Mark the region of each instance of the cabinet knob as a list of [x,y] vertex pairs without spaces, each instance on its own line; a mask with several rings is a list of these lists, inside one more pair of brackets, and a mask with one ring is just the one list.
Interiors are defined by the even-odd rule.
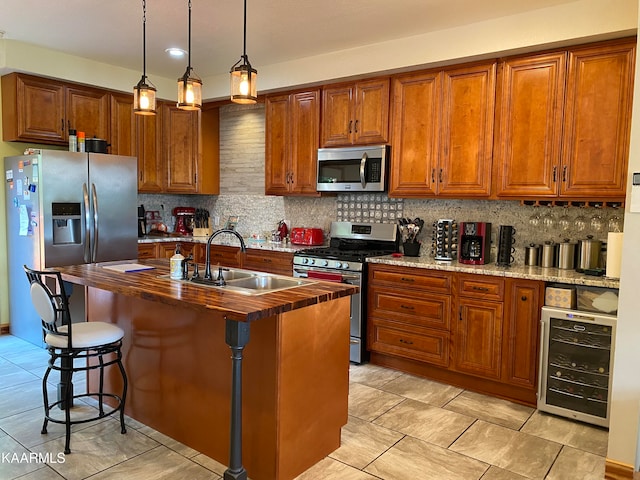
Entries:
[[354,121],[350,120],[348,126],[348,133],[351,134],[352,132],[352,126],[353,122]]
[[521,298],[522,301],[527,301],[527,296],[523,295]]

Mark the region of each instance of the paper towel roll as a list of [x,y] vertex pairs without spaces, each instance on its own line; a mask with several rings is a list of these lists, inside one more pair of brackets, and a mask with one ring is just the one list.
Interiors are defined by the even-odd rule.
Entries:
[[607,242],[606,277],[620,278],[621,262],[622,253],[623,233],[617,232],[608,232]]

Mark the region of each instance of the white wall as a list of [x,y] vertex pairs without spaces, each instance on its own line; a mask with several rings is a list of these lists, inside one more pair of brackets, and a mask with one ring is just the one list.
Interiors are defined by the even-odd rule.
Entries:
[[[638,423],[640,419],[640,373],[638,369],[640,362],[640,295],[638,295],[640,278],[640,213],[629,213],[630,189],[628,192],[625,213],[623,250],[623,260],[621,274],[617,332],[615,351],[610,431],[609,438],[608,458],[634,465],[637,471],[640,462],[638,436]],[[636,60],[635,82],[629,164],[629,172],[640,172],[640,67]],[[628,175],[628,183],[630,188],[632,175]]]

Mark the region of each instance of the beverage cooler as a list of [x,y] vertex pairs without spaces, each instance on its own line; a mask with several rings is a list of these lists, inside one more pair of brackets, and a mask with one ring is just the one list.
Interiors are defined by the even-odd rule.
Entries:
[[616,316],[607,314],[548,307],[543,307],[541,319],[541,347],[538,396],[538,409],[544,411],[608,428],[609,420],[613,359],[613,348],[615,343],[616,323]]

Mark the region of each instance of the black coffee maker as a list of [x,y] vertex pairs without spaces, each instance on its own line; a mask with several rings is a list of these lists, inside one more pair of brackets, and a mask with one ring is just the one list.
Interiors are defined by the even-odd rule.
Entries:
[[491,232],[491,223],[481,222],[461,222],[459,225],[459,263],[466,264],[477,265],[489,263],[490,254]]
[[138,206],[138,237],[144,237],[146,234],[146,223],[145,210],[143,205]]

